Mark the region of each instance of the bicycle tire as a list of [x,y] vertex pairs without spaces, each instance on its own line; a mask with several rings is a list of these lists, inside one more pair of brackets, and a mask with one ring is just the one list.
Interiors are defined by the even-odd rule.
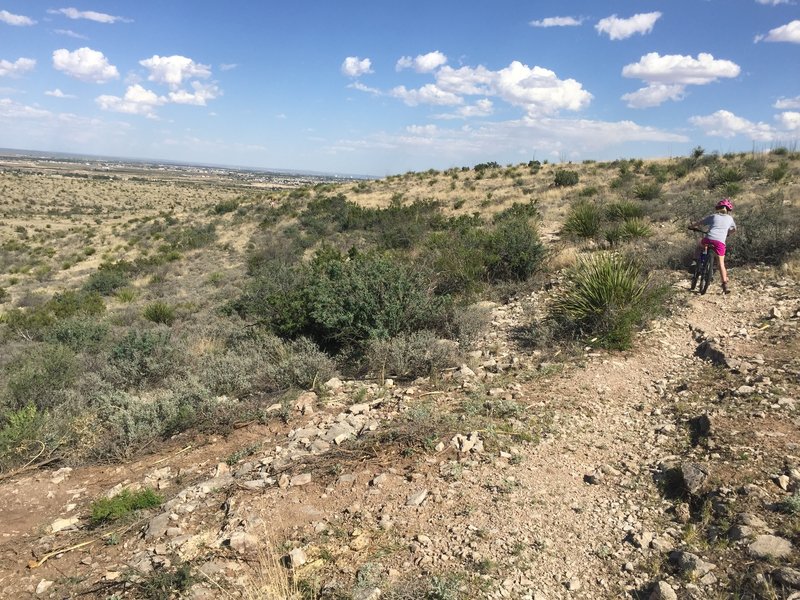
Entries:
[[697,285],[700,275],[701,271],[705,265],[703,255],[700,255],[697,260],[693,272],[691,280],[690,291],[694,291]]
[[710,251],[701,274],[700,289],[700,294],[705,294],[707,291],[713,277],[714,263],[714,257]]

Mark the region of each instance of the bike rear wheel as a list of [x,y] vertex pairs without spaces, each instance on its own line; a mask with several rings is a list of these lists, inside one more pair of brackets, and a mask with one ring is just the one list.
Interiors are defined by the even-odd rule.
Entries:
[[714,255],[710,252],[709,252],[702,269],[700,276],[700,286],[699,290],[701,294],[705,294],[707,291],[712,279],[714,267],[715,259]]
[[690,290],[694,291],[700,278],[701,271],[702,271],[705,265],[705,256],[701,255],[697,260],[694,268],[691,280]]

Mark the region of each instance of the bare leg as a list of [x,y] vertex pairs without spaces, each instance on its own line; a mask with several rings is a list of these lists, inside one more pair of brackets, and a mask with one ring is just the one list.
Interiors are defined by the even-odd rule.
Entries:
[[724,256],[717,256],[719,269],[721,278],[723,284],[728,284],[728,278],[727,271],[725,265]]

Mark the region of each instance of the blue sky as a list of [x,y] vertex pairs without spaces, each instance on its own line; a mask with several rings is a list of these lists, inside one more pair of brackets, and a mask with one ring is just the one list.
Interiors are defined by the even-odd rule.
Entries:
[[729,152],[796,144],[800,136],[800,0],[478,1],[467,0],[273,1],[140,0],[79,3],[31,0],[0,0],[0,147],[352,174],[382,175],[495,161],[506,164],[538,159],[556,161],[687,155],[698,144],[708,151]]

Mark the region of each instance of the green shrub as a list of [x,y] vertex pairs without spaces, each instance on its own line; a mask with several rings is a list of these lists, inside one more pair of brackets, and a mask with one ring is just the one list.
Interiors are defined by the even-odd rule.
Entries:
[[213,222],[206,225],[198,225],[172,229],[166,233],[164,237],[165,241],[170,244],[173,250],[192,250],[204,247],[212,243],[216,238],[216,230]]
[[484,254],[488,279],[493,282],[500,281],[525,281],[541,268],[546,252],[545,248],[539,238],[536,228],[523,218],[512,219],[508,218],[500,221],[494,230],[489,233],[484,246]]
[[213,208],[213,213],[219,215],[220,215],[236,211],[239,206],[239,201],[236,199],[229,199],[218,202]]
[[603,210],[596,204],[591,202],[581,201],[571,207],[564,224],[563,231],[568,234],[581,238],[592,238],[597,236],[601,229],[603,218]]
[[6,381],[6,403],[13,410],[19,410],[29,405],[33,405],[40,411],[46,411],[61,402],[64,397],[64,391],[72,385],[78,373],[78,364],[74,353],[68,347],[58,344],[37,344],[26,349],[9,363],[5,371]]
[[52,343],[62,344],[75,352],[87,351],[92,352],[98,349],[107,336],[109,330],[108,325],[95,319],[82,316],[71,318],[56,322],[45,331],[44,339]]
[[99,270],[91,274],[83,289],[88,292],[96,292],[102,295],[108,296],[113,294],[118,289],[127,286],[130,282],[129,275],[127,269],[114,265],[101,266]]
[[656,182],[643,182],[638,184],[634,187],[633,194],[638,200],[649,201],[657,199],[661,194],[661,185]]
[[268,388],[272,391],[283,390],[291,388],[300,389],[311,389],[317,385],[326,381],[336,374],[336,366],[334,360],[325,353],[312,341],[306,338],[301,338],[287,342],[274,338],[264,345],[264,355],[265,361],[263,373]]
[[89,292],[83,291],[67,291],[54,294],[53,298],[46,304],[46,308],[51,311],[58,318],[68,318],[76,315],[91,316],[95,316],[103,314],[106,309],[105,304],[101,295],[95,291]]
[[624,239],[629,240],[640,238],[650,237],[652,234],[652,229],[648,223],[642,218],[627,218],[622,224]]
[[728,238],[730,253],[730,264],[750,264],[757,263],[778,264],[800,247],[800,212],[795,208],[784,203],[782,194],[774,194],[755,206],[735,213],[737,231]]
[[109,358],[109,364],[124,384],[128,386],[139,386],[143,384],[155,384],[161,381],[174,371],[179,358],[177,350],[172,345],[169,332],[154,330],[145,330],[140,332],[132,330],[127,333],[125,337],[112,347]]
[[383,340],[371,340],[368,344],[366,354],[369,367],[372,372],[384,376],[392,376],[404,379],[412,379],[425,376],[437,377],[444,369],[457,366],[461,360],[453,342],[439,339],[432,331],[417,331]]
[[2,287],[0,287],[0,304],[7,302],[10,296],[10,295],[6,289]]
[[555,171],[554,180],[554,185],[557,187],[567,187],[577,185],[579,181],[579,174],[575,171],[563,169],[559,169]]
[[144,488],[133,492],[127,489],[123,490],[118,494],[110,498],[102,498],[93,502],[91,506],[91,515],[90,519],[91,525],[95,527],[127,517],[136,511],[160,506],[163,502],[163,498],[150,488]]
[[789,164],[787,160],[782,160],[779,165],[768,171],[767,175],[767,179],[772,183],[778,183],[785,178],[789,171]]
[[553,304],[550,314],[560,330],[560,335],[573,339],[595,338],[598,345],[609,348],[622,349],[629,347],[636,327],[649,319],[662,308],[666,287],[654,285],[633,260],[615,253],[602,252],[579,259],[577,263],[568,273],[565,287]]
[[718,164],[709,168],[707,174],[707,183],[708,189],[714,189],[739,182],[744,179],[744,173],[741,168],[734,166],[725,166]]
[[154,323],[163,324],[170,327],[176,319],[175,309],[174,307],[163,302],[158,301],[149,304],[144,308],[143,313],[144,318]]
[[21,463],[27,462],[30,458],[42,450],[40,431],[43,423],[43,416],[32,403],[10,412],[2,417],[3,425],[0,429],[0,467],[5,471]]
[[633,218],[640,218],[644,216],[644,209],[641,204],[631,201],[622,200],[617,202],[610,203],[605,206],[605,215],[608,220],[613,221],[624,221]]

